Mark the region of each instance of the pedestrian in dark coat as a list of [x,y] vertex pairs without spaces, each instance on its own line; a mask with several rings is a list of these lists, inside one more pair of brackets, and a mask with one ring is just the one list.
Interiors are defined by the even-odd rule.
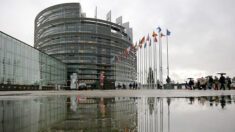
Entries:
[[208,86],[209,89],[212,89],[213,83],[214,81],[212,77],[210,75],[208,82],[209,83]]
[[225,78],[222,73],[221,76],[219,80],[220,84],[221,84],[220,89],[221,91],[221,89],[225,90]]
[[227,82],[227,86],[230,91],[231,89],[231,85],[232,81],[231,83],[231,78],[228,77],[226,78]]
[[130,89],[132,89],[132,83],[130,83],[129,86]]

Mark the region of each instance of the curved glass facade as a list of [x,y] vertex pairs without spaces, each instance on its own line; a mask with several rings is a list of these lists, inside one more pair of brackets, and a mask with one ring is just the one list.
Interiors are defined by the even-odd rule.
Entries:
[[133,82],[136,78],[136,55],[129,56],[125,61],[121,61],[117,63],[110,62],[113,56],[118,56],[122,52],[132,45],[132,39],[127,34],[124,27],[109,21],[99,20],[101,19],[87,18],[83,17],[81,11],[81,7],[79,3],[67,3],[50,7],[40,12],[37,16],[35,20],[35,47],[50,55],[59,59],[63,62],[67,64],[68,70],[68,81],[71,73],[77,73],[80,82],[90,83],[94,83],[99,82],[101,73],[104,73],[105,78],[104,78],[107,83],[122,82]]

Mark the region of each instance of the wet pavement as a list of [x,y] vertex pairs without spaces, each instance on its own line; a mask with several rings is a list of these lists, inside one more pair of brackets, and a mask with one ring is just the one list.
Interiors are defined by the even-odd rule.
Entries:
[[[235,95],[235,90],[96,90],[72,91],[66,91],[60,90],[62,91],[1,91],[0,94],[0,101],[1,99],[5,99],[18,98],[16,99],[23,98],[27,98],[31,96],[33,97],[36,96],[36,97],[41,96],[45,96],[64,95],[76,95],[94,97],[190,97],[207,96],[211,96],[230,95]],[[24,96],[19,96],[19,95],[23,95]]]
[[[117,91],[111,90],[106,91],[38,91],[0,92],[0,132],[37,132],[41,131],[64,132],[117,132],[223,132],[235,132],[235,91],[190,91],[182,90],[178,91],[166,90],[162,91],[146,90],[121,90]],[[153,94],[148,95],[149,92]]]

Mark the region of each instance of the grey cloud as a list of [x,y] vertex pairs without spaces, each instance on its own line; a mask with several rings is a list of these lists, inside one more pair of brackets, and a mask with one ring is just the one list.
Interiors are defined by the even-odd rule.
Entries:
[[[234,60],[235,56],[234,52],[235,46],[235,37],[232,36],[235,34],[235,29],[233,25],[235,21],[235,8],[233,7],[235,1],[231,0],[169,0],[150,0],[146,1],[140,0],[131,1],[123,0],[80,0],[80,2],[84,12],[86,12],[88,17],[94,17],[95,6],[98,6],[98,18],[104,19],[107,12],[111,9],[112,11],[112,20],[114,21],[116,17],[123,16],[124,22],[129,20],[131,28],[133,26],[134,36],[134,42],[156,29],[157,25],[163,27],[164,31],[167,27],[172,33],[169,39],[170,63],[171,73],[177,77],[172,79],[177,80],[179,75],[178,70],[191,69],[195,69],[195,71],[208,71],[208,74],[212,74],[218,72],[227,72],[230,76],[234,76],[235,72],[234,68],[235,64]],[[0,30],[1,30],[21,40],[33,45],[34,21],[35,16],[42,10],[55,4],[70,2],[77,2],[77,0],[73,0],[69,1],[65,0],[58,0],[54,1],[42,0],[35,1],[29,0],[15,1],[17,0],[2,0],[0,7]],[[188,71],[185,76],[191,76]],[[166,64],[164,59],[164,68],[166,68]],[[166,53],[162,56],[166,59]],[[167,48],[164,44],[163,48]]]

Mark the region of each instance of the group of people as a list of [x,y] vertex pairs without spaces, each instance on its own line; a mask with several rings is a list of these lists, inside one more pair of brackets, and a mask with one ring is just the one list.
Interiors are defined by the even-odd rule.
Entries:
[[231,77],[230,79],[227,75],[226,79],[222,73],[219,79],[216,75],[214,78],[212,76],[208,76],[207,78],[202,77],[197,80],[197,82],[193,82],[195,81],[191,78],[190,78],[189,82],[186,82],[185,87],[190,90],[197,89],[201,90],[202,89],[206,90],[207,89],[221,90],[225,90],[226,86],[230,91],[231,89],[231,83],[232,85]]
[[[137,89],[138,88],[138,84],[135,82],[129,84],[129,89]],[[125,89],[127,88],[125,84],[123,82],[122,87],[120,83],[118,83],[118,87],[117,85],[118,89],[122,89],[120,88]]]

